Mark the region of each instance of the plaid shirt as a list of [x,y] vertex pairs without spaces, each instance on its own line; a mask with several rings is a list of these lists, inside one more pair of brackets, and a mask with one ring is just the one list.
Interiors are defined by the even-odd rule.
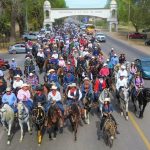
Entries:
[[38,81],[37,77],[35,76],[31,77],[29,76],[26,81],[27,83],[28,84],[37,86],[39,82]]

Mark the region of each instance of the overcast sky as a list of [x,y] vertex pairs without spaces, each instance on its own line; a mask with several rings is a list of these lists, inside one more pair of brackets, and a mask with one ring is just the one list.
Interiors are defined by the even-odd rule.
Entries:
[[103,8],[106,4],[107,0],[65,0],[68,7],[71,8]]

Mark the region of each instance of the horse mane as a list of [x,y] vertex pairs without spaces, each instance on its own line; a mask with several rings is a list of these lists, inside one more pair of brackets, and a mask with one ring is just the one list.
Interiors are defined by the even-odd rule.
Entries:
[[71,109],[74,115],[75,113],[79,115],[80,113],[79,109],[78,108],[77,104],[72,104]]

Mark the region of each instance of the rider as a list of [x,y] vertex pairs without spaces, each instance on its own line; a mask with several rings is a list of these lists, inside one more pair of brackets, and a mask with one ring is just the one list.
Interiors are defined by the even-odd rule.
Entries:
[[62,101],[61,102],[62,98],[60,93],[57,89],[57,86],[53,85],[52,84],[51,90],[48,94],[48,101],[50,101],[50,105],[56,102],[56,104],[59,108],[61,111],[63,115],[64,113],[64,109]]
[[129,85],[132,79],[135,75],[137,72],[137,68],[134,62],[132,62],[130,67],[129,80],[128,79]]
[[25,58],[29,57],[31,60],[33,57],[31,53],[32,52],[28,52],[26,56],[25,57]]
[[81,87],[82,99],[83,99],[86,95],[91,102],[94,100],[94,93],[92,85],[89,78],[87,77],[85,77],[83,81],[83,83]]
[[66,65],[66,64],[62,56],[59,58],[58,66],[59,64],[59,67],[65,67]]
[[120,54],[119,61],[120,64],[122,64],[126,61],[125,54]]
[[[104,126],[106,120],[108,116],[109,114],[111,118],[114,122],[117,128],[117,123],[115,119],[112,114],[113,110],[113,107],[110,101],[110,98],[105,98],[104,101],[104,103],[102,107],[102,116],[103,116],[101,120],[100,129],[102,130]],[[116,133],[119,134],[119,133],[116,129]]]
[[79,105],[82,109],[83,107],[83,105],[81,100],[82,98],[82,94],[80,90],[79,88],[78,90],[76,83],[73,83],[69,85],[69,89],[67,95],[67,101],[66,102],[67,106],[73,105],[71,104],[74,102],[78,102]]
[[10,87],[8,87],[6,88],[6,92],[2,97],[2,104],[8,103],[7,104],[15,111],[13,112],[17,112],[16,106],[17,102],[17,99],[14,93],[12,93],[12,91]]
[[121,75],[120,76],[118,80],[117,79],[116,88],[116,95],[118,99],[119,97],[119,95],[121,88],[126,87],[127,87],[127,81],[123,74]]
[[26,83],[27,81],[27,85],[28,84],[32,87],[33,91],[39,83],[37,76],[32,73],[31,72],[27,78]]
[[113,66],[113,69],[119,62],[119,58],[118,60],[117,54],[114,54],[111,58],[110,60]]
[[69,62],[68,62],[65,68],[65,72],[75,73],[74,72],[74,67],[70,65],[72,64]]
[[137,73],[135,77],[134,84],[134,95],[137,96],[139,89],[144,87],[144,80],[140,75],[140,73]]
[[33,103],[31,99],[31,95],[29,89],[29,85],[25,83],[24,83],[21,88],[18,92],[17,96],[18,100],[23,102],[29,110],[29,112],[31,112],[33,104]]
[[20,75],[16,75],[15,78],[14,82],[13,83],[13,88],[15,91],[21,88],[23,84],[23,80],[21,79]]
[[39,85],[37,86],[36,87],[35,91],[36,89],[35,93],[36,92],[33,98],[33,108],[35,108],[39,105],[43,106],[44,109],[47,101],[45,94],[42,93],[43,89],[43,87]]
[[110,94],[108,89],[106,87],[101,93],[99,97],[99,102],[100,102],[99,106],[101,113],[102,116],[102,107],[104,103],[105,98],[110,98]]
[[109,69],[106,63],[104,63],[102,68],[100,70],[99,75],[105,77],[109,76]]
[[121,65],[121,69],[118,71],[117,76],[117,81],[120,77],[121,76],[123,75],[126,80],[128,79],[128,73],[125,66],[123,65]]
[[95,100],[98,100],[99,94],[105,89],[107,85],[106,82],[102,76],[99,76],[99,79],[96,79],[94,87],[94,90]]
[[12,60],[9,65],[10,65],[10,68],[8,69],[12,69],[14,74],[15,72],[17,67],[17,63],[13,57]]

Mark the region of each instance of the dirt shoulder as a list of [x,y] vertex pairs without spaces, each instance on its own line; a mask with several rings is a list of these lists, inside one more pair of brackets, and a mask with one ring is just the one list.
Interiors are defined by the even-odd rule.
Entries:
[[144,41],[143,39],[130,39],[128,40],[126,35],[122,33],[118,32],[107,32],[106,34],[113,38],[115,38],[119,41],[128,45],[133,46],[131,47],[135,48],[144,53],[150,55],[150,46],[145,46]]

